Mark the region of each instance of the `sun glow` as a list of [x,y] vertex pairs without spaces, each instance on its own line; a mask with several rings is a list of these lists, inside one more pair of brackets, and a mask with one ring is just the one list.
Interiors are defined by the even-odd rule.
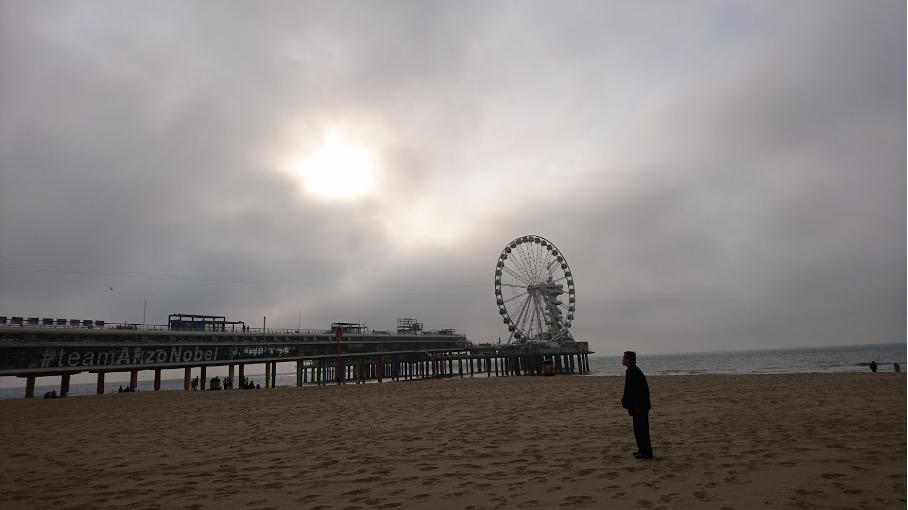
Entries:
[[373,185],[373,169],[370,154],[362,148],[352,144],[337,136],[327,138],[325,145],[298,165],[297,171],[304,182],[306,191],[326,199],[338,199],[342,200],[359,198],[369,192]]

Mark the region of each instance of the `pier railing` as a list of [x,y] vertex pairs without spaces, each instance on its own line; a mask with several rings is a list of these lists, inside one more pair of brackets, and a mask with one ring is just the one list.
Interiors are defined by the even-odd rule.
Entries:
[[282,334],[333,334],[332,330],[328,329],[271,328],[260,328],[248,327],[244,329],[229,329],[209,331],[205,330],[179,329],[174,329],[167,325],[135,324],[113,324],[109,323],[85,325],[55,324],[32,324],[24,323],[15,323],[0,324],[0,331],[4,330],[24,328],[33,329],[42,329],[88,331],[106,330],[123,331],[173,331],[215,333],[235,333]]

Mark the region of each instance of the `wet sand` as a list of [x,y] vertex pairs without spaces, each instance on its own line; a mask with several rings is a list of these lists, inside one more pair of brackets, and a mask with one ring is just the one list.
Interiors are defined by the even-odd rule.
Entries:
[[344,509],[367,508],[730,508],[906,508],[906,380],[903,374],[869,372],[833,374],[661,376],[649,378],[654,407],[650,417],[655,460],[635,460],[631,419],[619,405],[623,377],[500,377],[246,391],[144,392],[48,400],[0,400],[0,508],[255,508]]

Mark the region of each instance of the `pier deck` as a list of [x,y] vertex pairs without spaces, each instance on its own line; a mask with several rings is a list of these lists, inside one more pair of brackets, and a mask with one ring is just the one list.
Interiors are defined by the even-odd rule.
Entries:
[[372,380],[461,376],[483,373],[490,375],[529,375],[542,373],[544,359],[553,360],[557,373],[588,373],[588,347],[584,341],[557,348],[472,343],[464,335],[451,332],[355,332],[339,336],[331,330],[300,330],[243,328],[239,331],[179,331],[166,326],[116,326],[0,325],[0,376],[26,377],[26,397],[33,397],[35,377],[61,376],[61,394],[68,392],[70,375],[85,372],[98,373],[98,393],[103,393],[104,373],[130,371],[134,387],[139,370],[155,370],[155,390],[159,389],[161,369],[185,369],[185,388],[190,390],[190,373],[193,368],[201,369],[201,388],[205,389],[206,367],[228,366],[232,383],[236,366],[242,381],[246,364],[265,364],[267,387],[273,386],[278,362],[295,362],[297,366],[297,385],[360,382]]

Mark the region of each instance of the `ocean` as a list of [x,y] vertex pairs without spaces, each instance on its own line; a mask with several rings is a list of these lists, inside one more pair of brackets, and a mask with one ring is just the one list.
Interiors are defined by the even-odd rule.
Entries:
[[[876,361],[879,372],[894,372],[893,364],[898,363],[903,370],[908,369],[905,343],[893,344],[720,352],[648,355],[643,352],[637,352],[637,364],[648,375],[751,374],[838,372],[869,372],[870,361]],[[591,355],[589,376],[624,376],[620,355],[612,356]],[[78,378],[95,381],[95,374],[79,374],[71,382],[69,396],[95,395],[96,382],[81,382]],[[161,384],[161,390],[183,390],[182,370],[164,370]],[[16,387],[0,387],[0,399],[22,398],[24,394],[24,379],[0,378],[0,383],[14,382]],[[296,381],[293,363],[280,363],[276,380],[278,387],[293,387]],[[47,391],[60,391],[60,377],[41,377],[36,382],[35,396],[40,399]],[[126,384],[129,374],[106,374],[105,393],[117,393],[119,387]],[[247,366],[246,375],[259,385],[264,386],[264,368],[260,366]],[[139,391],[151,391],[153,383],[151,371],[140,372]],[[227,375],[227,367],[216,367],[206,370],[207,378]],[[200,373],[196,368],[193,372],[193,378]]]

